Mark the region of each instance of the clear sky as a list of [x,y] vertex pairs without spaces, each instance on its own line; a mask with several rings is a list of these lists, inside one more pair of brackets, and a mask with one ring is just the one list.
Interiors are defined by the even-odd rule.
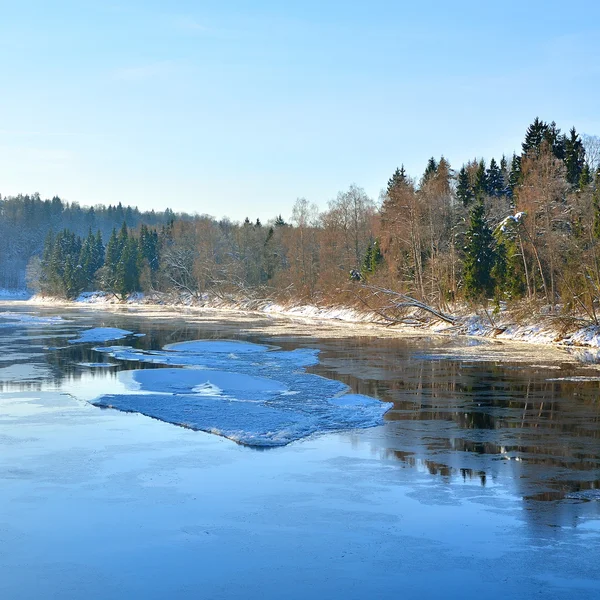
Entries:
[[356,182],[375,198],[395,168],[404,163],[410,175],[420,176],[430,155],[445,155],[456,168],[473,156],[498,157],[519,147],[527,126],[535,116],[584,133],[600,134],[600,3],[596,0],[445,1],[274,1],[94,0],[58,1],[0,0],[0,194],[35,193],[87,204],[124,202],[146,209],[174,209],[242,219],[290,214],[295,198],[302,196],[324,208],[337,192]]

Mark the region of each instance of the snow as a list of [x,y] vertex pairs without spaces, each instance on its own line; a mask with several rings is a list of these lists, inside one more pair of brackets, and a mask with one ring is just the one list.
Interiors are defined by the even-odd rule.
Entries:
[[117,359],[183,367],[175,368],[145,369],[121,372],[120,379],[131,393],[107,394],[95,399],[94,404],[142,414],[175,424],[221,435],[242,444],[254,446],[279,446],[318,433],[381,425],[383,416],[392,405],[373,398],[346,393],[350,390],[345,384],[305,372],[304,368],[318,363],[317,351],[304,349],[281,351],[257,344],[230,340],[199,340],[169,345],[162,351],[145,351],[127,347],[114,346],[95,349]]
[[80,343],[103,342],[122,339],[133,334],[133,332],[117,328],[99,327],[83,331],[78,338],[67,341],[71,344]]
[[132,373],[133,379],[139,385],[142,390],[157,392],[184,393],[194,393],[194,388],[211,385],[215,386],[225,394],[238,394],[239,398],[250,397],[257,393],[261,394],[282,392],[287,391],[286,386],[270,379],[243,374],[220,371],[196,369],[187,369],[178,368],[174,369],[139,370]]
[[[107,292],[99,291],[94,291],[92,292],[84,292],[79,295],[75,301],[76,303],[87,304],[100,304],[109,305],[122,304],[123,302],[115,295]],[[143,293],[138,292],[129,295],[126,302],[132,304],[143,303],[145,296]]]
[[[194,310],[227,313],[241,314],[247,311],[258,314],[291,318],[295,321],[314,323],[323,322],[343,326],[350,324],[381,331],[380,318],[375,314],[368,311],[343,306],[285,305],[270,301],[243,299],[225,299],[210,298],[205,295],[200,299],[189,296],[171,297],[155,293],[151,295],[133,295],[126,300],[128,304],[143,307],[160,307],[161,315],[165,314],[165,305],[176,307],[186,306],[193,316]],[[492,326],[489,319],[473,314],[463,320],[460,326],[448,327],[447,323],[433,320],[424,326],[421,322],[409,323],[385,330],[385,335],[403,334],[426,331],[443,335],[462,335],[482,337],[492,337],[499,340],[511,340],[536,344],[566,346],[571,353],[578,353],[586,363],[600,360],[600,355],[583,353],[578,347],[600,348],[600,326],[587,326],[567,335],[561,333],[553,323],[546,321],[516,324],[508,321],[502,310],[494,319],[498,327]],[[106,309],[121,303],[112,295],[101,292],[92,292],[81,295],[77,302],[87,303],[100,309]],[[257,352],[269,349],[266,345],[242,350],[234,339],[223,343],[222,349],[214,346],[214,352]],[[115,350],[119,359],[141,360],[141,354],[121,348]],[[526,213],[520,212],[505,218],[512,222],[521,220]],[[165,364],[194,364],[188,360],[183,362],[167,357]],[[143,357],[143,361],[161,363],[163,359],[153,359],[149,352]],[[454,309],[461,315],[468,309],[464,306],[458,306]],[[44,303],[49,300],[37,297],[31,303]],[[358,327],[348,335],[360,332]],[[168,348],[177,351],[174,344]],[[198,342],[200,352],[203,342]],[[17,318],[26,318],[19,314]]]
[[247,353],[262,352],[270,349],[270,346],[232,340],[198,340],[194,341],[176,343],[165,346],[165,350],[169,350],[181,352],[202,352],[236,354],[241,353]]
[[[20,323],[33,326],[38,325],[45,325],[62,323],[66,321],[60,316],[53,316],[43,317],[38,315],[27,313],[19,313],[7,311],[2,311],[0,314],[0,318],[12,322]],[[9,324],[0,324],[6,326]]]
[[517,213],[514,215],[510,215],[505,218],[499,225],[500,231],[505,232],[508,225],[512,223],[519,224],[526,215],[526,212],[522,211]]

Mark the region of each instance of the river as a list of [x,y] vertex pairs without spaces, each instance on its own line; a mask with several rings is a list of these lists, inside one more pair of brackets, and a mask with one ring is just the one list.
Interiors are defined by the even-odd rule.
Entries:
[[[109,310],[41,307],[15,302],[0,304],[0,596],[4,598],[389,598],[572,598],[576,593],[600,597],[600,370],[564,350],[464,338],[395,334],[389,330],[233,313],[131,309]],[[231,341],[273,349],[268,357],[316,356],[319,360],[281,373],[330,386],[347,386],[348,397],[372,399],[377,410],[388,403],[376,422],[351,418],[329,431],[317,421],[291,442],[267,448],[172,424],[158,414],[96,406],[99,395],[118,399],[123,392],[124,371],[162,369],[169,365],[148,361],[170,346],[193,340]],[[137,334],[118,341],[70,343],[84,330],[99,327],[123,329]],[[246,365],[246,377],[267,372],[269,363],[260,358]],[[121,345],[131,348],[127,357],[94,348]]]

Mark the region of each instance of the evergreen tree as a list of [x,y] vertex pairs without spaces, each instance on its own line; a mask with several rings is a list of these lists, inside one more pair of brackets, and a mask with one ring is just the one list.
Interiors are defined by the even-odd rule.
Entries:
[[133,236],[128,235],[122,250],[120,259],[117,265],[115,277],[115,292],[120,298],[125,299],[131,293],[140,290],[141,256],[139,249],[138,242]]
[[522,178],[521,161],[521,157],[515,154],[513,154],[508,182],[508,187],[510,191],[511,198],[514,194],[515,189],[520,183]]
[[457,197],[463,204],[464,206],[468,206],[474,197],[474,193],[471,186],[469,176],[464,165],[459,172],[456,191]]
[[286,226],[286,223],[280,213],[276,218],[274,224],[277,227],[282,227]]
[[160,264],[159,249],[159,238],[156,230],[150,230],[146,225],[142,225],[140,231],[139,244],[139,248],[142,256],[147,262],[152,273],[158,270]]
[[589,186],[592,182],[592,178],[589,165],[586,162],[583,167],[579,181],[579,190],[583,190]]
[[566,139],[564,135],[561,135],[560,131],[555,122],[548,124],[536,117],[533,123],[528,127],[522,147],[522,156],[538,156],[544,143],[548,146],[556,158],[564,161],[565,155]]
[[523,270],[523,266],[518,247],[513,236],[507,232],[499,231],[496,236],[495,257],[494,265],[491,272],[495,285],[495,295],[497,299],[517,300],[523,297],[526,290],[526,283]]
[[422,178],[421,182],[421,186],[422,186],[437,173],[438,165],[434,157],[431,157],[429,160]]
[[464,285],[466,298],[473,299],[491,296],[494,290],[494,280],[491,273],[495,263],[494,239],[485,217],[483,201],[478,201],[470,212],[470,221],[466,236],[465,256],[464,261]]
[[405,183],[407,178],[405,170],[403,164],[400,169],[397,168],[392,176],[388,181],[387,186],[387,193],[389,194],[392,190]]
[[500,163],[500,167],[503,184],[502,196],[503,195],[511,198],[510,176],[510,172],[508,162],[505,156],[503,155]]
[[574,127],[570,131],[570,137],[566,139],[565,146],[565,164],[567,171],[567,181],[573,186],[579,186],[582,172],[586,163],[585,160],[585,151],[581,140]]
[[113,228],[112,232],[107,245],[106,250],[105,265],[109,271],[114,272],[119,261],[121,252],[120,252],[118,236],[117,235],[116,229]]
[[489,188],[486,169],[485,165],[485,161],[482,159],[479,163],[475,178],[474,189],[475,196],[477,199],[481,199],[488,195],[489,195]]
[[490,162],[490,165],[486,172],[487,186],[489,195],[495,197],[503,195],[505,186],[502,171],[493,157]]
[[377,240],[373,240],[368,244],[361,270],[361,276],[365,279],[370,275],[374,274],[379,266],[383,261],[383,256],[380,250],[379,241]]

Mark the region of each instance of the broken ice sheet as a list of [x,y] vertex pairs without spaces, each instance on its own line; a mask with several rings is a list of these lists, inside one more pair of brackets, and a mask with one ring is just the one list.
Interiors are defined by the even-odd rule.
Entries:
[[119,375],[131,393],[104,395],[94,401],[95,405],[139,413],[171,423],[221,435],[245,445],[258,446],[284,445],[312,434],[356,428],[372,427],[382,423],[382,417],[391,405],[370,397],[346,393],[350,390],[345,384],[305,372],[305,368],[318,362],[318,351],[305,349],[285,351],[262,345],[228,340],[203,340],[169,345],[162,351],[145,351],[132,348],[115,346],[96,349],[120,360],[130,360],[183,367],[125,371]]
[[68,340],[69,344],[81,343],[100,342],[119,340],[134,334],[130,331],[117,328],[99,327],[82,331],[77,339]]

